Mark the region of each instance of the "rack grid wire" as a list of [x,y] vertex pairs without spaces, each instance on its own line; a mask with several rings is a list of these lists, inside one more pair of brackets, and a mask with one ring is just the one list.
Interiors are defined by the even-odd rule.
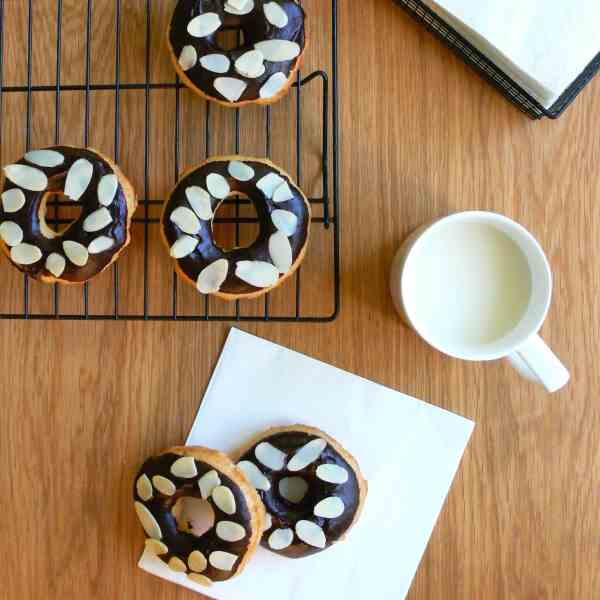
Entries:
[[[181,314],[178,299],[181,282],[172,271],[171,310],[157,313],[150,310],[149,245],[151,227],[158,227],[161,219],[151,216],[151,207],[163,205],[164,199],[149,198],[150,102],[151,92],[158,90],[171,90],[175,96],[175,120],[173,148],[175,170],[174,183],[180,176],[181,128],[181,91],[186,89],[177,76],[171,81],[151,81],[151,34],[152,0],[145,0],[145,82],[131,83],[121,81],[123,0],[114,0],[115,22],[114,83],[96,83],[92,82],[92,19],[94,12],[94,0],[86,0],[85,51],[85,81],[80,84],[61,84],[61,74],[63,29],[63,0],[56,0],[56,25],[55,84],[35,84],[33,80],[33,0],[22,0],[27,7],[27,80],[25,85],[4,85],[5,38],[6,0],[0,0],[0,145],[3,141],[4,98],[9,94],[24,94],[26,98],[25,133],[25,149],[31,149],[33,94],[41,92],[54,93],[54,145],[61,144],[61,92],[82,92],[84,96],[84,146],[89,147],[92,92],[114,92],[114,149],[112,157],[119,164],[121,141],[121,94],[129,90],[144,91],[144,170],[143,185],[133,223],[143,225],[143,241],[132,239],[132,246],[143,243],[143,311],[121,311],[121,282],[119,260],[112,264],[112,311],[99,313],[90,310],[90,295],[94,290],[87,281],[82,287],[82,312],[61,312],[61,285],[53,284],[52,310],[41,312],[32,311],[30,305],[30,278],[22,275],[22,312],[0,312],[0,319],[17,320],[105,320],[158,321],[218,321],[331,322],[337,318],[340,308],[340,235],[339,182],[338,47],[337,0],[331,0],[331,76],[324,70],[316,70],[305,76],[299,70],[289,95],[295,94],[295,126],[296,182],[302,186],[302,162],[304,150],[302,136],[302,92],[305,87],[312,93],[316,86],[314,82],[321,82],[322,142],[320,162],[322,193],[321,197],[309,197],[310,206],[321,206],[322,216],[312,218],[311,229],[320,228],[327,234],[331,250],[330,280],[332,310],[317,314],[305,314],[301,307],[303,271],[301,266],[295,273],[295,294],[293,310],[286,314],[273,315],[270,306],[272,292],[265,294],[261,314],[243,315],[243,301],[234,301],[234,312],[223,314],[212,312],[210,296],[200,297],[200,308],[192,314]],[[233,197],[225,200],[223,204],[232,205],[235,217],[214,217],[214,223],[235,225],[235,246],[240,244],[240,228],[246,224],[257,224],[257,218],[240,216],[241,208],[251,203],[247,198]],[[55,198],[48,202],[47,223],[55,227],[68,224],[73,220],[61,217],[60,210],[69,202]],[[211,144],[215,134],[211,123],[212,103],[200,100],[205,103],[204,133],[206,159],[212,155]],[[272,147],[272,104],[263,108],[265,115],[265,156],[270,158]],[[235,154],[239,154],[241,137],[240,108],[226,109],[233,114]],[[11,268],[6,260],[0,269]]]

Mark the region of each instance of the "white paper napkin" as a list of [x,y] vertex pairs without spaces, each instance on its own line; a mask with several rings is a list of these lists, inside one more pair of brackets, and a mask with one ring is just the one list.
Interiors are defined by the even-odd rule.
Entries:
[[139,565],[144,570],[220,600],[301,600],[325,598],[329,600],[399,600],[406,595],[443,504],[474,426],[471,421],[236,329],[231,329],[187,442],[191,445],[203,445],[230,452],[261,430],[274,426],[301,423],[321,428],[338,439],[358,459],[369,486],[365,508],[360,520],[344,541],[317,555],[297,560],[284,558],[261,548],[240,576],[207,589],[195,585],[183,575],[172,571],[159,559],[149,553],[144,554]]
[[547,108],[555,102],[600,51],[600,0],[424,0],[426,4],[446,20],[478,49],[492,60]]

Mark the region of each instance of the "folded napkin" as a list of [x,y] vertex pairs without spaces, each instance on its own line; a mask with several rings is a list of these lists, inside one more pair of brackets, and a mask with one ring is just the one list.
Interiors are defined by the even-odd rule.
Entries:
[[261,548],[240,576],[208,588],[197,586],[180,573],[173,572],[158,558],[145,551],[138,566],[150,573],[221,600],[305,600],[309,598],[333,600],[399,600],[406,595],[443,504],[474,426],[471,421],[236,329],[232,328],[187,441],[187,445],[203,445],[230,452],[262,430],[274,426],[300,423],[319,427],[339,440],[358,460],[369,485],[365,508],[360,520],[344,541],[316,555],[296,560],[284,558]]
[[578,77],[600,51],[600,0],[423,0],[425,4],[438,14],[481,52],[527,91],[545,107],[549,108]]

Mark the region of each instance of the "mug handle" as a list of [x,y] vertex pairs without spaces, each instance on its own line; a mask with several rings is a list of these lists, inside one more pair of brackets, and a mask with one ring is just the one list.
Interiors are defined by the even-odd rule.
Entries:
[[534,334],[516,350],[507,357],[512,366],[524,377],[532,381],[543,384],[549,392],[556,392],[567,384],[570,378],[569,372],[538,334]]

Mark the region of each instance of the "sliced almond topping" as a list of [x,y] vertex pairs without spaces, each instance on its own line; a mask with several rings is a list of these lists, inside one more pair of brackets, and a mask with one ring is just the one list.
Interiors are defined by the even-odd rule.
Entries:
[[190,456],[185,456],[176,460],[171,466],[170,470],[173,475],[179,478],[187,478],[187,479],[195,477],[197,474],[197,469],[194,458]]
[[51,253],[46,260],[45,267],[54,277],[59,278],[63,273],[66,267],[66,261],[64,257],[60,254],[56,253]]
[[271,236],[269,240],[269,252],[272,261],[281,274],[285,274],[289,272],[293,263],[292,248],[287,235],[279,231]]
[[289,528],[275,529],[270,535],[268,539],[268,543],[269,547],[273,550],[283,550],[291,545],[294,537],[294,533],[292,529]]
[[160,475],[157,475],[152,478],[152,483],[154,487],[162,494],[167,496],[171,496],[175,493],[176,487],[174,483],[167,478]]
[[271,218],[273,223],[277,229],[289,237],[293,235],[296,232],[298,224],[298,217],[293,213],[289,211],[277,209],[271,213]]
[[178,62],[181,68],[185,71],[187,71],[195,67],[198,61],[198,54],[195,48],[191,45],[187,45],[183,47],[183,48],[179,57]]
[[169,550],[166,544],[160,541],[151,538],[145,539],[145,546],[148,551],[157,556],[162,556],[160,555],[168,554]]
[[265,518],[265,525],[263,531],[265,532],[272,528],[273,524],[273,520],[271,515],[270,513],[266,513]]
[[41,167],[51,168],[56,167],[64,163],[64,156],[60,153],[54,150],[43,149],[31,151],[25,154],[25,159],[31,163]]
[[258,490],[267,491],[270,489],[271,485],[268,479],[252,461],[240,461],[237,465],[244,473],[250,481],[254,488]]
[[214,489],[221,484],[221,480],[216,470],[211,470],[201,477],[198,481],[198,485],[203,499],[206,500],[210,497]]
[[209,193],[213,196],[218,199],[225,199],[229,194],[231,190],[229,184],[226,179],[222,175],[215,173],[210,173],[206,178],[206,183]]
[[191,570],[200,573],[204,571],[207,567],[207,561],[203,553],[197,550],[190,553],[188,557],[188,565]]
[[177,239],[175,243],[171,246],[170,253],[171,257],[176,259],[180,259],[188,256],[194,252],[199,242],[197,238],[186,235],[183,235]]
[[254,178],[255,174],[254,169],[245,163],[240,161],[231,161],[228,166],[228,171],[231,176],[236,179],[243,182],[249,181]]
[[207,587],[211,585],[212,585],[212,581],[207,577],[203,575],[195,573],[189,573],[188,578],[195,583],[199,585]]
[[38,169],[26,165],[18,164],[14,164],[4,167],[4,173],[8,179],[23,189],[31,191],[44,191],[48,185],[47,175]]
[[150,500],[153,496],[153,489],[150,480],[146,474],[142,474],[136,482],[136,490],[139,497],[144,501]]
[[257,78],[263,75],[265,71],[264,60],[262,53],[258,50],[251,50],[241,55],[236,61],[234,66],[237,72],[242,75],[249,78]]
[[86,217],[83,224],[84,231],[91,233],[99,231],[113,222],[113,220],[109,210],[105,207],[102,207]]
[[280,480],[278,486],[279,494],[285,499],[292,503],[298,504],[304,499],[309,488],[308,484],[302,477],[285,477]]
[[1,197],[3,210],[7,213],[13,213],[17,212],[25,205],[26,199],[24,194],[22,190],[18,188],[13,188],[2,193]]
[[201,228],[201,224],[196,214],[189,207],[178,207],[170,214],[170,221],[177,225],[182,232],[192,235],[197,234]]
[[288,15],[280,5],[276,2],[268,2],[264,4],[264,11],[267,21],[273,25],[278,28],[282,28],[286,27],[289,21]]
[[231,571],[237,560],[238,560],[238,556],[227,552],[219,551],[215,551],[210,554],[209,559],[210,564],[215,568],[220,570]]
[[74,201],[78,201],[88,188],[93,175],[93,165],[87,160],[82,158],[75,161],[69,170],[66,179],[64,189],[65,195]]
[[272,198],[274,203],[280,203],[288,201],[294,198],[294,195],[288,183],[284,182],[283,184],[276,189],[274,193]]
[[260,189],[268,199],[272,199],[274,195],[275,190],[282,185],[285,181],[282,177],[275,173],[269,173],[259,180],[256,185],[258,189]]
[[288,79],[282,72],[278,72],[270,76],[267,80],[261,87],[259,91],[260,97],[266,99],[271,98],[277,95],[284,87],[288,83]]
[[114,174],[106,174],[100,180],[98,186],[98,200],[101,205],[105,206],[109,206],[113,203],[119,184],[118,176]]
[[111,249],[116,243],[114,239],[110,237],[106,236],[100,236],[91,241],[88,247],[88,252],[93,255],[101,253]]
[[268,442],[261,442],[255,448],[254,453],[259,462],[270,469],[274,471],[282,470],[285,464],[286,454]]
[[289,471],[297,472],[303,469],[318,459],[327,446],[327,442],[320,438],[316,438],[303,446],[299,449],[290,460],[287,467]]
[[243,281],[257,288],[265,288],[273,286],[279,280],[279,273],[278,269],[269,263],[261,261],[239,261],[236,265],[236,276]]
[[203,294],[210,294],[218,292],[226,279],[229,269],[229,262],[225,259],[218,259],[202,270],[198,277],[196,286],[199,292]]
[[231,543],[239,541],[246,537],[246,531],[243,526],[231,521],[221,521],[217,523],[216,529],[216,533],[219,538],[227,542],[231,542]]
[[295,530],[299,538],[305,543],[314,547],[321,548],[321,549],[325,548],[327,542],[326,537],[321,527],[311,521],[301,520],[296,523]]
[[160,540],[162,537],[162,532],[160,527],[154,516],[144,504],[136,501],[134,505],[138,517],[147,535],[151,538]]
[[224,6],[224,10],[230,14],[241,15],[245,15],[250,13],[254,8],[254,0],[228,0]]
[[82,267],[86,265],[89,259],[89,253],[87,248],[78,242],[67,240],[62,243],[62,245],[66,256],[71,262],[77,266]]
[[170,569],[176,572],[185,572],[187,571],[187,567],[185,563],[179,558],[175,556],[169,560],[168,565]]
[[17,264],[26,265],[31,265],[42,259],[42,251],[37,247],[30,244],[22,243],[11,248],[10,257],[11,255],[11,260]]
[[226,73],[230,70],[231,63],[230,59],[226,56],[222,54],[210,54],[200,57],[200,63],[203,68],[212,72],[222,74]]
[[185,192],[188,202],[198,217],[202,220],[209,220],[213,217],[213,213],[211,205],[211,198],[207,191],[198,186],[191,186],[186,188]]
[[334,464],[322,464],[317,467],[316,473],[317,477],[323,481],[334,484],[343,484],[347,482],[349,477],[346,469]]
[[6,221],[0,224],[0,236],[5,243],[9,246],[15,246],[19,245],[22,241],[24,236],[22,228],[17,224],[11,221]]
[[229,515],[235,514],[236,510],[236,503],[235,498],[231,490],[227,486],[220,485],[213,489],[212,498],[215,504],[220,510]]
[[216,90],[230,102],[237,102],[247,88],[247,84],[243,81],[235,78],[227,77],[220,77],[215,79],[213,84]]
[[193,37],[201,38],[206,37],[216,32],[221,26],[222,22],[218,14],[214,12],[206,12],[192,19],[188,24],[187,31]]
[[314,508],[314,512],[315,516],[330,519],[337,518],[343,514],[345,507],[343,500],[339,497],[331,496],[320,501]]
[[259,50],[267,61],[276,62],[290,61],[299,56],[301,50],[299,45],[295,42],[288,41],[288,40],[275,39],[273,40],[268,40],[256,43],[255,48]]

